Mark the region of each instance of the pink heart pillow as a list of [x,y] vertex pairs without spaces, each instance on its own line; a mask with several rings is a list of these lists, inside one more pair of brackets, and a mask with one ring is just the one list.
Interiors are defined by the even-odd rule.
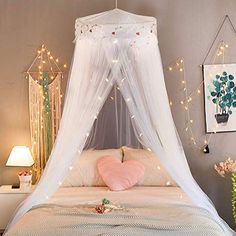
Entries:
[[106,156],[99,159],[97,165],[99,173],[101,176],[106,185],[113,191],[121,191],[132,187],[133,186],[144,176],[145,168],[143,164],[137,161],[133,160],[129,160],[122,163],[120,160],[111,156]]

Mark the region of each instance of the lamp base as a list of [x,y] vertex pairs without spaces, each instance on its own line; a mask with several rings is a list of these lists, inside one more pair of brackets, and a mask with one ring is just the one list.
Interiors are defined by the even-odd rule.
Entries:
[[12,189],[19,189],[20,187],[19,183],[14,184],[12,185]]

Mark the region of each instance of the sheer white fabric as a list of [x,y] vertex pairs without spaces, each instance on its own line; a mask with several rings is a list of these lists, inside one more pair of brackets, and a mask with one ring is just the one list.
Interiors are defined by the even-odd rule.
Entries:
[[76,42],[73,62],[71,70],[61,124],[56,142],[43,175],[34,192],[23,202],[9,226],[13,225],[25,213],[34,205],[44,203],[58,188],[72,167],[75,160],[83,149],[88,138],[94,122],[114,85],[119,87],[129,111],[130,119],[136,136],[139,141],[146,149],[151,150],[159,157],[171,176],[188,195],[197,206],[207,209],[215,220],[220,224],[226,235],[235,235],[229,227],[218,215],[213,205],[192,177],[184,152],[176,131],[169,106],[156,34],[156,22],[155,18],[138,16],[117,9],[77,20],[76,25]]

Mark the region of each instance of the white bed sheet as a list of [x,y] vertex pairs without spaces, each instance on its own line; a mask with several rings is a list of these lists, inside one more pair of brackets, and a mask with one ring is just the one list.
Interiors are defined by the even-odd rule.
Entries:
[[128,190],[122,191],[117,192],[111,191],[106,187],[64,187],[60,188],[48,202],[49,203],[66,205],[89,204],[94,204],[101,203],[102,199],[105,198],[109,199],[112,202],[118,204],[144,206],[150,206],[160,204],[175,204],[194,205],[191,201],[183,191],[178,187],[149,187],[137,186]]

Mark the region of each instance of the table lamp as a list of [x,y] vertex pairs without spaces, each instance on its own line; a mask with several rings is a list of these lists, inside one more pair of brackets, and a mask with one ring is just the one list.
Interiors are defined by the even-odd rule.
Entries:
[[[6,166],[29,167],[33,165],[34,164],[34,160],[33,159],[29,148],[25,146],[14,146],[7,161]],[[22,189],[22,190],[26,188],[31,187],[32,179],[32,174],[27,172],[28,171],[23,171],[18,174],[18,175],[20,182],[20,189]],[[12,187],[15,188],[19,188],[19,184],[18,186],[13,185]]]

